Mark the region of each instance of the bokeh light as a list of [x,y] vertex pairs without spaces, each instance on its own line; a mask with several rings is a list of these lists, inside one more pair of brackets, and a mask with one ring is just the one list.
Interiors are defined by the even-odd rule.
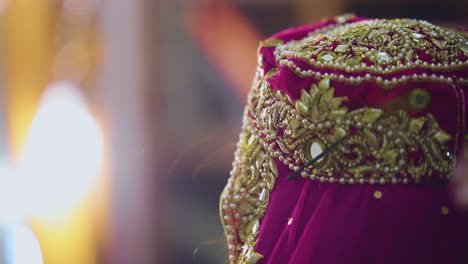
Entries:
[[5,233],[5,264],[43,264],[43,258],[40,246],[38,241],[35,235],[29,227],[25,225],[18,224],[9,226]]
[[93,187],[99,171],[103,154],[103,144],[102,133],[96,122],[87,110],[84,102],[79,92],[79,88],[69,82],[58,82],[48,87],[43,97],[38,110],[33,120],[20,162],[18,175],[23,183],[20,191],[31,198],[30,211],[35,216],[48,218],[62,215],[79,203]]
[[15,171],[9,162],[5,160],[0,160],[0,224],[6,224],[24,221],[27,215],[27,197],[23,196],[20,192],[20,183],[18,177],[16,177]]

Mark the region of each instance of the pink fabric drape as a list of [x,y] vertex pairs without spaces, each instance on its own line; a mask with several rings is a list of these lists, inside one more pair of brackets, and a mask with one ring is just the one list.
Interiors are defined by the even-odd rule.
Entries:
[[[265,256],[258,262],[264,264],[277,264],[326,263],[369,264],[386,263],[390,264],[439,263],[468,263],[468,215],[457,210],[451,202],[448,184],[372,185],[368,184],[358,185],[331,183],[325,184],[300,177],[290,181],[285,178],[293,172],[277,159],[278,178],[270,197],[268,208],[262,220],[255,251]],[[459,125],[460,92],[440,83],[418,83],[419,87],[423,87],[430,92],[434,101],[426,111],[434,115],[442,128],[450,134],[464,133],[465,128]],[[405,94],[415,84],[409,83],[391,90],[385,90],[375,84],[368,83],[351,89],[343,83],[334,83],[336,96],[348,96],[349,108],[354,109],[366,106],[385,108],[386,103]],[[264,73],[275,67],[279,68],[278,74],[268,80],[273,89],[284,91],[293,101],[300,96],[300,91],[318,80],[311,78],[300,78],[289,68],[277,65],[274,55],[274,47],[262,47],[260,52],[264,59],[263,66]],[[285,30],[271,37],[285,42],[305,38],[309,32],[337,23],[333,19],[312,25]],[[407,74],[420,73],[423,69],[412,69],[397,74]],[[467,72],[465,68],[455,74],[467,77]],[[405,109],[414,117],[418,117],[419,113]],[[353,18],[348,23],[364,20],[364,18]],[[310,67],[304,62],[298,62],[305,68]]]

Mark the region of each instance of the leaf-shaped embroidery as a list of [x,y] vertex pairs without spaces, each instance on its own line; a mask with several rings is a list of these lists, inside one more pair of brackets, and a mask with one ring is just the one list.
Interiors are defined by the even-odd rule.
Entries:
[[263,47],[275,47],[283,44],[284,43],[281,39],[277,39],[269,38],[271,39],[267,39],[261,42],[260,46]]
[[273,68],[271,69],[266,73],[264,78],[266,79],[270,78],[274,76],[278,73],[279,69],[277,68]]
[[344,116],[347,112],[347,108],[340,105],[348,99],[345,97],[334,97],[334,88],[330,86],[330,79],[324,79],[317,84],[312,84],[309,92],[302,90],[300,98],[295,102],[296,109],[301,115],[305,116],[309,116],[315,121],[321,121],[327,118],[331,113],[335,116]]

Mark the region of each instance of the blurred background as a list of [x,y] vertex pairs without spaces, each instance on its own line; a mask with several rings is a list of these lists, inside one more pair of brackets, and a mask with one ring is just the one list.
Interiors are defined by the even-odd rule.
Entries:
[[256,65],[256,48],[261,39],[281,29],[349,12],[372,17],[409,17],[425,19],[434,23],[462,27],[467,24],[468,2],[463,0],[430,1],[424,0],[336,0],[320,1],[240,0],[234,1],[210,0],[0,0],[0,264],[193,263],[225,263],[226,247],[218,215],[218,198],[227,180],[241,123],[242,111]]

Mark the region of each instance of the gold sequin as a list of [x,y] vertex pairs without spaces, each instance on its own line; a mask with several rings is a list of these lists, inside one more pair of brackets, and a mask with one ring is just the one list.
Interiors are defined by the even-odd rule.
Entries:
[[413,89],[410,94],[409,103],[412,108],[417,111],[421,111],[426,109],[430,103],[431,101],[431,96],[429,92],[423,89],[422,89],[416,88],[418,89]]
[[449,214],[449,208],[445,206],[443,206],[442,205],[441,210],[442,215],[446,215],[445,216]]
[[318,59],[323,62],[331,62],[335,60],[337,56],[335,53],[327,51],[324,51],[318,55]]
[[374,194],[373,193],[375,199],[381,199],[382,197],[382,192],[380,191],[375,191]]
[[346,65],[351,66],[357,65],[361,62],[362,58],[359,56],[353,56],[355,57],[351,57],[346,60]]
[[293,220],[293,218],[288,218],[288,220],[287,224],[290,225],[292,224]]

